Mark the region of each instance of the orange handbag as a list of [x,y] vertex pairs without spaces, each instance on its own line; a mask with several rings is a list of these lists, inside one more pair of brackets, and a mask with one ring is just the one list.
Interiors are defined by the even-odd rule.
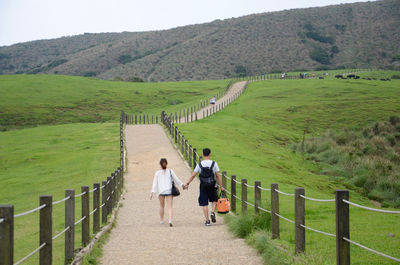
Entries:
[[222,214],[226,214],[229,213],[230,209],[230,203],[228,198],[227,197],[225,192],[221,192],[219,196],[218,203],[218,213]]

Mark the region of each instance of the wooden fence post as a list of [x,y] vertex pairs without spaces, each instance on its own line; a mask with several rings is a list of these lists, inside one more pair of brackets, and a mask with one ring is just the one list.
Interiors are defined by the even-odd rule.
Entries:
[[70,198],[65,201],[65,228],[69,227],[65,234],[65,256],[64,263],[69,265],[74,257],[75,229],[75,191],[70,189],[66,189],[65,196]]
[[188,158],[188,141],[189,140],[185,139],[185,144],[184,157],[187,158]]
[[349,200],[349,192],[346,190],[336,190],[336,254],[337,260],[336,265],[350,265],[350,243],[343,239],[344,237],[350,240],[349,221],[349,205],[342,200]]
[[14,205],[0,205],[0,220],[4,220],[0,224],[0,264],[5,265],[13,265],[14,245]]
[[100,231],[100,184],[98,183],[94,183],[93,188],[95,189],[93,193],[93,210],[96,209],[96,210],[93,214],[93,233],[98,233],[96,232]]
[[87,186],[82,186],[81,189],[81,193],[85,192],[86,193],[81,196],[81,204],[82,204],[81,208],[82,218],[86,217],[82,222],[82,245],[85,246],[90,242],[90,229],[89,200],[89,187]]
[[245,215],[247,214],[247,202],[246,204],[247,198],[247,188],[246,183],[247,185],[247,179],[242,179],[241,182],[241,196],[242,200],[241,202],[242,214]]
[[254,188],[254,196],[255,213],[257,213],[258,214],[260,210],[259,209],[261,202],[261,191],[260,186],[261,188],[261,182],[259,181],[255,181]]
[[185,140],[183,134],[182,136],[181,151],[181,152],[184,157],[184,146]]
[[197,153],[197,149],[195,148],[193,148],[193,170],[194,170],[197,164],[197,158],[196,160]]
[[193,162],[192,157],[193,159],[192,154],[193,154],[192,147],[190,144],[188,150],[188,155],[189,167],[192,167]]
[[227,178],[226,180],[227,173],[228,172],[224,171],[222,173],[222,185],[225,190],[227,189],[227,184],[226,186],[227,182]]
[[231,177],[231,209],[234,213],[236,210],[236,196],[235,198],[236,194],[236,177],[237,176],[233,175]]
[[111,206],[111,211],[114,208],[116,195],[115,192],[115,174],[113,173],[111,173],[111,180],[110,184],[112,185],[110,185],[111,189],[110,192],[112,201]]
[[108,200],[106,204],[107,206],[107,215],[111,213],[112,209],[112,202],[111,189],[112,191],[111,186],[111,176],[107,177],[107,198]]
[[177,136],[178,132],[177,134],[178,130],[177,126],[175,126],[175,142],[177,145],[178,138]]
[[40,198],[39,205],[46,205],[44,208],[40,209],[40,227],[39,231],[40,235],[39,245],[46,244],[41,250],[40,248],[39,257],[39,265],[52,265],[52,200],[52,195],[41,195]]
[[107,181],[102,181],[102,206],[103,204],[102,211],[102,223],[106,223],[107,221],[107,203],[106,198],[107,200]]
[[305,252],[305,228],[301,226],[303,225],[304,227],[305,223],[305,199],[300,196],[304,196],[305,192],[304,188],[299,187],[301,188],[295,188],[295,202],[294,200],[295,206],[295,252],[296,254]]
[[271,227],[272,239],[278,238],[280,237],[279,218],[275,213],[279,214],[279,195],[277,191],[275,191],[279,189],[277,183],[273,183],[272,185],[271,183]]

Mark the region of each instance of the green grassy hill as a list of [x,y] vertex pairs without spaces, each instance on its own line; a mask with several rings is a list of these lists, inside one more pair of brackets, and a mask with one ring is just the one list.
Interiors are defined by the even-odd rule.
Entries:
[[[41,126],[34,128],[4,132],[0,132],[0,204],[12,204],[16,214],[38,207],[40,195],[49,194],[53,195],[53,201],[64,198],[66,189],[75,189],[77,195],[82,187],[87,185],[92,187],[93,183],[102,181],[119,166],[119,123],[110,123],[94,124],[76,123],[72,124],[49,126]],[[15,230],[14,239],[15,243],[14,261],[17,261],[32,251],[38,243],[39,214],[37,212],[27,216],[23,216],[15,219]],[[53,235],[63,230],[65,214],[64,203],[53,206]],[[53,241],[53,264],[64,264],[64,236],[61,237]],[[80,247],[81,243],[80,226],[76,226],[75,245]],[[76,199],[76,220],[80,215],[81,208],[80,198]],[[23,264],[38,264],[38,255],[35,255]]]
[[[344,129],[359,129],[375,121],[385,120],[392,115],[398,115],[400,111],[400,81],[337,80],[326,79],[324,80],[283,80],[255,82],[250,84],[244,94],[225,109],[207,119],[198,121],[192,124],[182,124],[178,127],[192,145],[199,150],[205,147],[210,147],[213,153],[213,157],[219,164],[221,169],[228,171],[228,175],[235,174],[239,180],[246,177],[251,185],[256,180],[260,180],[263,187],[268,187],[272,183],[279,183],[280,190],[292,193],[295,187],[304,187],[306,195],[317,198],[333,199],[335,189],[348,188],[346,183],[325,175],[320,175],[321,166],[314,161],[303,158],[301,154],[292,151],[291,144],[300,142],[308,119],[310,132],[306,138],[318,137],[328,130],[337,131]],[[390,255],[398,256],[400,241],[392,237],[388,237],[388,233],[400,234],[398,223],[399,216],[376,213],[350,207],[351,239]],[[335,260],[335,240],[312,232],[306,231],[306,251],[305,264],[333,264]],[[306,201],[306,224],[314,228],[335,234],[335,203],[322,203]],[[352,264],[396,264],[386,259],[367,252],[356,247],[351,247]],[[293,253],[294,232],[293,225],[281,220],[281,243]],[[294,220],[293,197],[280,196],[280,214]],[[357,189],[352,189],[349,194],[352,201],[368,206],[376,207],[366,198],[362,196]],[[265,202],[269,200],[270,193],[263,192],[262,197],[263,207],[268,207]],[[253,202],[254,195],[249,193],[248,197]],[[375,77],[381,75],[374,72]]]
[[206,99],[227,86],[229,80],[158,83],[145,83],[115,82],[79,77],[52,75],[11,75],[7,76],[0,76],[0,92],[2,100],[0,102],[0,128],[5,129],[26,126],[32,126],[44,124],[60,124],[78,122],[95,122],[118,121],[121,110],[132,113],[142,113],[159,115],[162,110],[173,111],[182,109],[186,106],[196,104],[202,99]]
[[[79,77],[52,75],[12,75],[0,77],[0,129],[0,204],[14,204],[16,214],[37,207],[39,195],[52,194],[54,201],[64,197],[65,189],[74,189],[80,192],[80,187],[102,181],[119,166],[119,119],[121,109],[130,113],[142,113],[160,115],[162,110],[175,111],[200,102],[226,87],[230,80],[163,83],[145,83],[115,82]],[[38,213],[15,219],[15,261],[25,256],[37,245],[38,227]],[[62,203],[53,208],[53,234],[60,232],[64,226],[64,208]],[[53,257],[54,264],[63,264],[64,237],[62,236],[54,241]],[[80,227],[76,229],[76,247],[81,245]],[[38,264],[38,255],[34,255],[26,264]],[[76,217],[80,212],[80,198],[76,202]]]
[[111,80],[117,77],[128,78],[134,76],[150,81],[216,79],[220,79],[246,73],[250,75],[273,71],[286,71],[298,69],[332,68],[343,67],[374,68],[400,68],[400,37],[399,0],[384,0],[369,2],[339,5],[316,8],[299,9],[259,14],[224,20],[217,20],[210,23],[181,27],[168,30],[133,33],[127,32],[121,33],[87,34],[50,40],[33,41],[0,48],[0,74],[25,73],[52,73],[98,77]]

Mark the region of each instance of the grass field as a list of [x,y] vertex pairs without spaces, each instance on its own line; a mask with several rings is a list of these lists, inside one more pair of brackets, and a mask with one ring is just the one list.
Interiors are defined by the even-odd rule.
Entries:
[[25,126],[34,126],[44,124],[59,124],[79,122],[90,123],[99,122],[118,121],[121,110],[132,113],[160,114],[161,110],[174,111],[182,109],[186,106],[190,106],[210,97],[227,86],[230,80],[178,82],[152,83],[139,83],[108,81],[81,77],[50,75],[0,75],[0,92],[1,96],[0,107],[0,129],[4,129]]
[[[247,178],[250,185],[256,180],[261,180],[263,187],[268,187],[273,182],[279,183],[281,190],[292,193],[295,187],[304,187],[308,196],[326,199],[333,199],[335,189],[346,187],[330,177],[317,174],[320,170],[319,165],[304,159],[300,154],[291,152],[290,145],[301,141],[303,131],[308,119],[310,132],[306,137],[316,137],[328,130],[334,131],[344,129],[360,128],[375,121],[387,120],[389,116],[398,114],[400,110],[400,81],[334,80],[286,80],[266,81],[251,83],[243,95],[224,110],[207,119],[198,121],[192,124],[180,124],[179,129],[198,151],[207,146],[211,147],[214,159],[218,161],[221,169],[228,171],[228,175],[236,174],[238,179]],[[351,239],[393,256],[399,257],[400,241],[395,238],[400,235],[399,216],[375,213],[351,207],[350,211],[351,225]],[[335,239],[307,231],[306,240],[307,264],[335,264]],[[335,203],[322,203],[306,201],[306,225],[326,232],[335,233]],[[352,246],[351,264],[397,264],[386,259]],[[293,225],[281,220],[281,240],[293,253],[294,231]],[[294,220],[293,198],[280,195],[281,215]],[[350,197],[352,201],[368,206],[373,206],[369,200],[363,197],[355,190],[350,190]],[[262,198],[265,208],[271,194],[263,191]],[[392,232],[396,237],[387,237]],[[249,193],[248,198],[253,198],[253,194]]]
[[[191,106],[225,88],[229,80],[219,81],[180,82],[166,83],[137,83],[106,81],[79,77],[48,75],[17,75],[15,76],[0,76],[0,91],[2,99],[0,103],[0,130],[20,128],[20,130],[0,131],[0,204],[14,204],[16,214],[39,206],[39,195],[52,194],[54,201],[64,197],[65,189],[74,188],[78,194],[82,185],[92,185],[103,180],[119,166],[119,123],[112,123],[119,120],[120,112],[158,114],[163,110],[172,111],[179,110],[187,106]],[[30,252],[38,245],[38,212],[15,219],[15,262]],[[54,207],[54,234],[62,230],[64,223],[64,205],[60,204]],[[54,265],[63,263],[64,237],[62,236],[54,242]],[[76,236],[76,247],[81,245],[80,231],[77,225]],[[80,199],[76,198],[76,220],[80,215]],[[35,255],[25,264],[38,264],[38,255]],[[23,128],[23,127],[39,126],[34,128]]]
[[[48,126],[5,132],[0,132],[0,204],[13,204],[15,208],[15,214],[20,213],[39,206],[39,195],[52,194],[54,201],[62,199],[65,195],[65,189],[75,189],[76,193],[80,193],[81,186],[86,185],[92,187],[93,183],[102,181],[119,166],[119,123],[89,124],[77,123],[75,124]],[[15,262],[26,255],[38,246],[39,214],[38,212],[15,219]],[[64,203],[53,206],[53,235],[61,231],[64,226]],[[54,264],[62,264],[64,259],[64,235],[53,242],[53,253]],[[79,220],[81,203],[79,198],[76,198],[76,220]],[[81,246],[80,227],[78,224],[76,234],[76,246]],[[38,264],[38,255],[35,255],[23,264]]]

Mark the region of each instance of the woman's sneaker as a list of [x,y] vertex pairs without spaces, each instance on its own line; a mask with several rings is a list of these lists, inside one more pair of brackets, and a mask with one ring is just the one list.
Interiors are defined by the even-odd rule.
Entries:
[[214,212],[211,212],[211,216],[210,214],[211,218],[211,220],[214,224],[216,221],[216,217]]
[[210,225],[210,220],[208,220],[205,222],[205,226],[210,226],[211,224]]

